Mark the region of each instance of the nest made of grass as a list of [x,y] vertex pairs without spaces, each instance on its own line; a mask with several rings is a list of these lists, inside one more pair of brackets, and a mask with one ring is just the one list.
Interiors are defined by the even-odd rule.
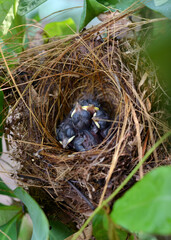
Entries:
[[[130,24],[125,28],[121,21],[127,17],[120,14],[112,19],[80,34],[60,39],[52,40],[45,44],[25,51],[20,56],[20,64],[12,73],[12,83],[13,95],[12,99],[6,98],[11,107],[10,115],[11,121],[6,123],[6,131],[12,135],[12,143],[16,143],[12,154],[16,160],[21,162],[22,167],[18,175],[25,185],[44,189],[75,222],[80,223],[83,216],[87,216],[99,203],[113,192],[133,169],[151,146],[155,143],[160,134],[167,130],[160,122],[156,101],[157,96],[156,91],[158,87],[155,70],[137,41],[137,34],[134,30],[135,26],[140,26],[142,22]],[[95,98],[109,115],[112,126],[108,135],[101,144],[88,151],[82,152],[76,152],[62,148],[60,144],[56,139],[55,131],[57,126],[66,118],[74,105],[79,99]],[[170,164],[167,150],[164,145],[151,155],[148,160],[125,188],[120,195],[142,177],[147,172],[158,165]],[[120,35],[132,31],[132,37],[129,39],[125,36],[118,40]]]

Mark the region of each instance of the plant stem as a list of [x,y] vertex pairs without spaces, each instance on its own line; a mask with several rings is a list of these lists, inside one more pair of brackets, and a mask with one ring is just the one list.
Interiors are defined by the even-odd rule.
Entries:
[[86,221],[82,226],[78,232],[76,232],[71,240],[76,240],[86,227],[97,213],[120,192],[120,191],[128,182],[139,169],[142,165],[148,158],[159,145],[164,142],[164,140],[168,138],[171,134],[171,131],[170,131],[167,133],[158,140],[144,156],[134,169],[132,171],[122,183],[107,199],[103,201],[101,205],[96,208],[92,214]]

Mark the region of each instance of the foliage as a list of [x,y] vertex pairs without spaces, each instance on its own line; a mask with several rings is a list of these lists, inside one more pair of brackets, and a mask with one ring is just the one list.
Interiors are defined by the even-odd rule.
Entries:
[[[101,209],[95,216],[93,220],[93,233],[97,240],[120,239],[120,240],[133,239],[133,235],[129,234],[129,232],[136,233],[138,239],[155,239],[154,235],[171,235],[171,191],[170,187],[171,175],[171,169],[170,165],[165,167],[160,167],[150,172],[140,181],[135,184],[131,189],[126,192],[124,196],[117,200],[114,204],[113,209],[109,216],[105,209]],[[146,235],[141,233],[147,233],[153,235]],[[111,218],[114,221],[111,224]],[[127,231],[123,230],[127,228]]]
[[126,9],[132,5],[133,3],[137,3],[137,1],[133,0],[126,0],[128,1],[122,0],[105,0],[107,1],[103,0],[98,0],[98,2],[101,2],[99,3],[106,5],[104,6],[109,6],[111,11],[115,11],[117,9],[121,11],[125,10]]
[[170,165],[165,167],[160,167],[152,171],[145,176],[142,180],[137,183],[129,190],[125,194],[122,198],[118,199],[115,203],[112,211],[111,216],[114,222],[119,225],[132,232],[144,232],[153,234],[164,235],[171,235],[171,190],[170,186],[171,178],[171,169]]
[[[52,220],[50,222],[52,226],[52,232],[49,228],[49,223],[47,218],[44,213],[40,207],[36,202],[25,190],[20,187],[18,187],[13,191],[6,186],[1,179],[0,186],[0,194],[1,194],[20,199],[21,203],[9,206],[0,204],[0,239],[6,239],[6,235],[12,239],[17,240],[20,233],[22,231],[21,226],[27,212],[28,212],[31,218],[33,225],[33,229],[32,240],[38,240],[36,239],[47,240],[50,236],[50,240],[56,239],[62,240],[72,234],[72,231],[65,226],[61,222]],[[23,207],[23,202],[26,209],[25,211]]]
[[[46,1],[44,0],[38,0],[40,1],[31,0],[27,1],[23,0],[13,0],[5,1],[7,0],[2,0],[0,6],[0,12],[2,12],[0,19],[0,32],[3,37],[3,41],[8,47],[8,51],[17,53],[22,51],[24,35],[26,30],[25,19],[25,14],[31,11]],[[123,1],[125,0],[84,0],[84,4],[82,12],[80,25],[78,30],[81,30],[95,17],[99,15],[99,14],[108,10],[107,6],[112,7],[111,10],[119,9],[121,12],[132,5],[136,5],[137,1],[135,0]],[[67,22],[62,22],[50,23],[44,28],[48,33],[50,37],[55,36],[59,36],[60,33],[65,33],[65,35],[74,33],[66,25],[68,24],[72,29],[76,30],[74,24],[70,22],[71,23]],[[166,17],[171,18],[171,3],[167,0],[157,0],[147,1],[141,0],[141,2],[150,8],[161,13]],[[52,32],[52,26],[55,29]],[[11,37],[15,35],[16,37]]]
[[[76,240],[79,235],[81,234],[84,229],[101,209],[107,205],[121,190],[129,181],[134,175],[142,165],[148,158],[152,153],[160,144],[164,142],[164,140],[168,138],[171,134],[171,131],[170,131],[167,133],[158,140],[154,145],[145,155],[132,171],[121,184],[108,198],[104,200],[100,206],[98,206],[92,214],[83,225],[79,231],[75,234],[72,240]],[[161,185],[162,187],[162,182]]]
[[[97,212],[93,220],[93,233],[97,240],[104,239],[133,239],[133,232],[137,233],[142,232],[153,234],[167,235],[171,234],[171,193],[170,189],[171,173],[171,167],[160,167],[147,174],[142,180],[137,183],[121,198],[115,202],[111,215],[104,208]],[[52,231],[49,228],[49,223],[43,211],[29,194],[21,188],[17,188],[13,191],[6,186],[3,182],[0,182],[0,194],[7,195],[21,200],[20,204],[10,206],[0,205],[0,239],[7,239],[6,235],[14,240],[18,238],[23,220],[28,211],[33,223],[33,232],[32,239],[57,239],[61,240],[72,234],[71,230],[61,223],[57,221],[51,221]],[[3,38],[3,48],[9,53],[17,54],[23,50],[23,41],[26,29],[25,21],[25,14],[42,4],[46,0],[41,0],[37,1],[33,0],[28,1],[24,0],[2,0],[0,4],[0,10],[1,14],[0,19],[0,33]],[[84,3],[79,30],[81,30],[95,17],[108,10],[107,6],[123,11],[128,7],[137,2],[136,0],[85,0]],[[47,24],[44,29],[50,37],[73,34],[72,29],[76,32],[75,24],[71,18],[62,22],[56,22]],[[154,0],[148,1],[141,0],[141,2],[151,9],[158,12],[171,19],[171,2],[168,0]],[[161,43],[152,51],[153,58],[163,64],[165,56],[161,47]],[[3,94],[1,90],[0,95],[0,122],[2,122],[3,100]],[[26,207],[27,211],[23,211],[23,202]],[[147,239],[152,239],[147,234]],[[138,233],[139,239],[142,239]],[[165,40],[168,41],[167,35]],[[0,136],[3,135],[1,130]],[[167,59],[167,64],[170,62]],[[167,52],[168,48],[164,50]]]
[[20,0],[18,10],[18,14],[22,16],[23,16],[27,13],[28,13],[33,10],[37,7],[43,3],[47,1],[48,0]]
[[95,216],[93,219],[93,237],[94,235],[97,240],[106,240],[110,239],[121,240],[133,240],[133,236],[127,232],[116,225],[115,225],[110,216],[106,209],[101,209]]
[[169,0],[150,0],[152,1],[147,0],[143,1],[145,0],[140,0],[141,2],[149,8],[162,14],[168,18],[171,19],[171,1]]
[[[12,0],[8,1],[2,0],[0,6],[0,12],[2,12],[3,13],[0,18],[0,35],[4,37],[1,38],[8,48],[9,53],[10,52],[13,52],[15,49],[15,52],[21,52],[22,49],[21,44],[23,42],[24,32],[25,28],[24,28],[23,24],[25,24],[25,18],[18,15],[17,12],[17,7],[19,3],[19,0]],[[14,37],[15,35],[15,39]]]
[[69,236],[73,234],[73,231],[70,229],[65,225],[60,222],[60,221],[52,219],[49,219],[50,227],[50,234],[49,236],[50,240],[55,240],[57,239],[62,240]]
[[[142,6],[144,5],[153,10],[160,13],[170,19],[171,19],[171,1],[169,0],[140,0],[141,4],[142,2]],[[112,10],[115,11],[117,9],[121,11],[122,11],[130,7],[131,5],[138,6],[139,2],[140,1],[132,0],[126,0],[128,1],[122,0],[98,0],[98,2],[105,5],[106,6],[112,7],[110,10],[114,9]]]
[[98,240],[108,240],[109,236],[109,235],[115,239],[116,237],[116,231],[114,225],[111,221],[110,217],[104,209],[103,209],[97,213],[93,220],[93,234],[96,238]]
[[73,18],[68,18],[68,19],[61,22],[52,22],[45,25],[44,30],[48,36],[50,38],[56,36],[65,36],[70,34],[74,34],[76,31],[76,26],[73,20],[71,19]]
[[103,5],[99,3],[95,0],[87,0],[85,1],[84,2],[83,10],[82,12],[81,21],[80,25],[79,30],[82,30],[93,18],[97,16],[101,13],[108,10],[107,9],[104,5]]

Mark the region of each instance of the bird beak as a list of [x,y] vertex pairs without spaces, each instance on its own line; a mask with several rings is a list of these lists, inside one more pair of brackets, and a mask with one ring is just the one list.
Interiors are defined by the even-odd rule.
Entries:
[[98,122],[97,123],[96,113],[96,111],[93,115],[92,119],[97,127],[100,128],[100,126]]
[[90,105],[86,106],[82,106],[82,109],[88,111],[92,113],[96,112],[100,109],[99,108],[94,106],[95,105]]
[[74,114],[78,111],[81,111],[82,110],[82,106],[77,102],[75,107],[72,113],[71,114],[71,118],[72,118]]
[[68,139],[69,138],[64,138],[62,142],[62,145],[64,149],[65,149],[70,142],[76,137],[74,136],[72,136],[72,137]]
[[93,120],[96,126],[100,129],[100,126],[98,122],[94,119]]

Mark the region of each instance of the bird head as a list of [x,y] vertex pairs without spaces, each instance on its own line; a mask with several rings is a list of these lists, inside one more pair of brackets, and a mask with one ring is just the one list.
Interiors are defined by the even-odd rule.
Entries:
[[71,118],[74,126],[76,129],[82,130],[86,128],[89,128],[91,123],[91,115],[89,111],[83,109],[81,105],[77,102],[75,107],[71,114]]
[[71,114],[71,119],[75,113],[80,113],[82,110],[82,106],[77,102],[74,109]]
[[106,121],[110,119],[109,118],[106,112],[102,110],[98,110],[100,111],[95,112],[93,115],[92,119],[96,125],[99,129],[103,129],[107,127],[108,125],[108,121]]
[[100,109],[92,104],[88,105],[82,106],[82,110],[83,109],[89,112],[93,115],[95,112],[99,110]]
[[65,148],[69,145],[68,144],[72,142],[76,135],[76,132],[72,124],[72,122],[67,119],[67,121],[65,121],[60,125],[56,131],[57,139],[63,147],[64,148]]

